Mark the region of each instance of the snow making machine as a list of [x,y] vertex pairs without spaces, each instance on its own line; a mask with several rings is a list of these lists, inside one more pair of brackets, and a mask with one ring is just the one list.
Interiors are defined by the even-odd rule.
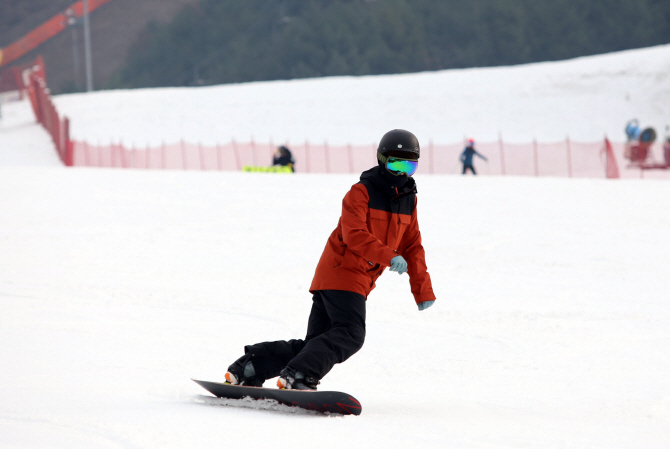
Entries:
[[652,150],[652,146],[656,139],[657,135],[655,129],[650,127],[643,129],[640,128],[637,119],[633,119],[628,122],[626,126],[625,131],[627,138],[624,155],[630,162],[630,167],[636,167],[642,169],[670,169],[670,136],[667,137],[663,149],[663,160],[659,161],[655,160]]

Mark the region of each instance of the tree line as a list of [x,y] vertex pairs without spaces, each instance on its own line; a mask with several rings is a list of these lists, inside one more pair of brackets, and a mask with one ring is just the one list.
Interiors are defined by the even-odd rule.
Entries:
[[494,66],[556,60],[670,43],[670,1],[661,0],[501,0],[202,0],[197,5],[186,7],[168,24],[151,23],[140,36],[128,56],[125,67],[114,76],[108,87],[115,88],[204,85],[254,81],[328,76],[406,73],[456,68]]

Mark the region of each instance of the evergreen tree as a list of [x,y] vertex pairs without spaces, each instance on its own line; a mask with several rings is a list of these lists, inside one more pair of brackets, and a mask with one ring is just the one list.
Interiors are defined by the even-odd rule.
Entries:
[[246,0],[201,0],[199,4],[183,9],[170,24],[150,24],[131,51],[125,68],[115,76],[109,87],[177,86],[343,75],[390,74],[465,67],[505,65],[562,59],[661,44],[670,42],[670,2],[666,0],[620,0],[615,3],[604,0],[424,0]]

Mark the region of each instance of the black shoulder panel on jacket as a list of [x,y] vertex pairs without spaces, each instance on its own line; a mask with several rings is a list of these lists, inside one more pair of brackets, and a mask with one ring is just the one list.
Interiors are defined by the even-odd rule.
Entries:
[[408,215],[412,215],[415,207],[415,189],[412,190],[399,196],[396,195],[394,190],[389,185],[389,191],[383,191],[382,188],[388,186],[385,182],[382,184],[376,183],[369,179],[363,179],[359,182],[366,187],[369,197],[369,208],[380,210],[387,212]]

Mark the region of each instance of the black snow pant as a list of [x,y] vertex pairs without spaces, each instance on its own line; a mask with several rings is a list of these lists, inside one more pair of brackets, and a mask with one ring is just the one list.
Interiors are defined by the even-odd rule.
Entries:
[[463,164],[462,174],[466,174],[467,169],[470,169],[473,174],[476,175],[476,171],[475,170],[474,165],[470,164]]
[[307,334],[304,340],[274,341],[245,346],[245,354],[252,354],[251,358],[257,377],[262,381],[279,376],[281,370],[288,366],[297,372],[300,372],[306,376],[321,379],[330,371],[335,364],[343,362],[359,350],[364,343],[365,333],[366,298],[358,293],[335,290],[323,290],[314,292],[312,306],[308,322]]

